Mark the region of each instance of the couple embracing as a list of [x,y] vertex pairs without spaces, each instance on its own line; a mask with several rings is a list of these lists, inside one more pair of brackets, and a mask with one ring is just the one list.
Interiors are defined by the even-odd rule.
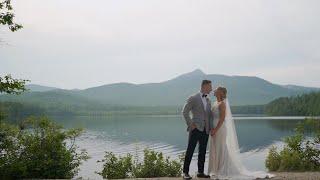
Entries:
[[[197,177],[200,178],[223,179],[250,179],[271,177],[273,175],[258,171],[249,171],[244,168],[240,159],[240,153],[235,126],[227,96],[227,89],[223,87],[217,87],[214,91],[214,96],[216,97],[216,101],[212,105],[209,96],[212,90],[212,82],[209,80],[203,80],[201,84],[201,88],[199,92],[189,97],[183,109],[183,116],[186,122],[189,135],[188,144],[183,167],[183,179],[193,179],[189,174],[189,168],[196,145],[199,144],[198,161],[198,170]],[[206,158],[206,154],[208,141],[209,141],[209,156],[208,174],[204,174],[204,166]],[[190,118],[190,111],[192,115]]]

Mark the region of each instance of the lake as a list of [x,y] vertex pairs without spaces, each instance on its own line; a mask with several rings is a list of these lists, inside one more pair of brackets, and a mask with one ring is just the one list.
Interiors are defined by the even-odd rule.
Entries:
[[[77,144],[79,147],[87,150],[91,158],[80,167],[79,177],[94,179],[102,179],[99,175],[95,174],[95,171],[101,171],[102,167],[102,163],[95,162],[102,159],[106,151],[111,151],[117,154],[124,154],[128,153],[137,154],[141,157],[143,149],[147,147],[154,150],[159,151],[174,158],[185,151],[187,144],[188,136],[184,119],[180,116],[165,116],[123,116],[91,117],[86,116],[76,117],[53,117],[55,121],[61,124],[66,128],[81,127],[85,128],[86,132],[78,139]],[[265,170],[264,161],[269,147],[273,145],[282,146],[281,141],[283,137],[293,134],[293,130],[297,123],[303,120],[303,117],[265,117],[243,116],[236,116],[235,121],[241,153],[241,157],[246,167],[251,170]],[[197,169],[196,163],[197,157],[197,153],[195,153],[191,166],[191,174],[195,173]]]

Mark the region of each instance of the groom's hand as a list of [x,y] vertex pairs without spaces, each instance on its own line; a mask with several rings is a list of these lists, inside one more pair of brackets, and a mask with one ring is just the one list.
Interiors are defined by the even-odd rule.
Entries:
[[196,124],[194,123],[192,123],[190,127],[191,127],[191,131],[195,129],[196,128]]

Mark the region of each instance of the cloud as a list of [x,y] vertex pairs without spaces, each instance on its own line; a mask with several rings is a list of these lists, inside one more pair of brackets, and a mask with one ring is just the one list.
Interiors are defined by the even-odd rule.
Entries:
[[[89,1],[77,0],[30,0],[26,1],[15,1],[15,7],[18,20],[24,24],[25,28],[19,32],[13,33],[5,33],[5,40],[12,45],[0,47],[0,57],[2,65],[0,73],[10,72],[22,77],[29,77],[33,82],[71,88],[82,88],[107,83],[126,81],[139,83],[163,81],[185,72],[200,68],[209,73],[214,73],[236,75],[252,75],[259,76],[273,82],[299,84],[320,87],[320,83],[316,77],[320,75],[317,67],[320,56],[318,42],[320,42],[320,26],[319,22],[320,13],[318,9],[320,2],[315,0],[305,1],[292,0],[282,1],[273,0],[219,1],[199,1],[177,0],[169,1],[157,0],[153,1],[145,0],[112,0],[108,1],[96,0]],[[297,71],[301,72],[303,68],[309,68],[298,77],[289,76]],[[25,64],[29,65],[27,70]]]

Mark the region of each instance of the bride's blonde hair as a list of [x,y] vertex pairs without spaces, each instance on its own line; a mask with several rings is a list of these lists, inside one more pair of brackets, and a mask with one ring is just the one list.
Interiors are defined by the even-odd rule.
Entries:
[[227,89],[225,87],[219,86],[217,89],[217,90],[222,92],[222,98],[225,99],[227,98]]

